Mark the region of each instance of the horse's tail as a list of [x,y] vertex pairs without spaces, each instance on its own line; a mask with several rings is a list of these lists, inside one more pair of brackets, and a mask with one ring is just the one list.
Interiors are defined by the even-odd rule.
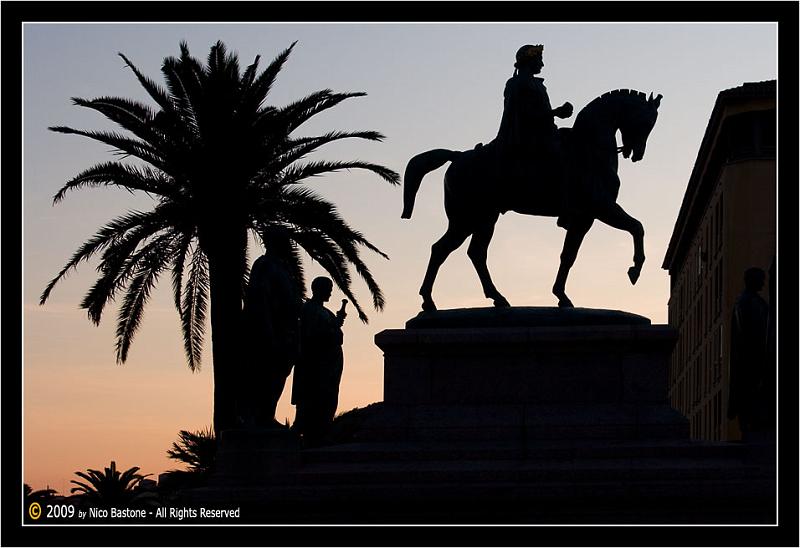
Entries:
[[411,217],[415,202],[415,198],[423,178],[428,173],[457,158],[462,152],[443,149],[434,149],[419,154],[413,157],[407,164],[403,180],[404,189],[403,200],[404,206],[401,218],[407,219]]

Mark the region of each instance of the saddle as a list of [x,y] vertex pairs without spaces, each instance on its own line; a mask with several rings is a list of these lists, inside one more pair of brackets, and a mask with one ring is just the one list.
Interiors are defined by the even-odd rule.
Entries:
[[[523,195],[528,195],[528,199],[537,199],[529,195],[543,193],[549,196],[548,200],[556,199],[563,203],[566,198],[568,174],[568,161],[572,132],[572,128],[559,128],[550,151],[526,157],[522,154],[512,154],[504,157],[502,153],[496,154],[497,186],[502,190],[498,193],[500,210],[504,214],[514,206]],[[479,151],[488,149],[489,145],[484,146],[479,143],[474,150]],[[559,193],[557,198],[552,195],[553,191]]]

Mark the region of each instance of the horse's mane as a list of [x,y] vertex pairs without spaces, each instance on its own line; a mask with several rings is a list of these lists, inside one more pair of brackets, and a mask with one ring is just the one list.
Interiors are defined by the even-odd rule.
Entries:
[[587,106],[588,107],[604,101],[610,98],[617,97],[626,97],[639,99],[643,101],[647,101],[647,96],[644,92],[628,89],[618,89],[616,90],[609,91],[592,100]]
[[591,101],[581,110],[576,118],[573,129],[580,127],[589,122],[597,112],[604,108],[607,108],[608,102],[611,99],[619,98],[639,101],[645,103],[648,99],[646,94],[637,90],[623,89],[617,89],[602,94]]

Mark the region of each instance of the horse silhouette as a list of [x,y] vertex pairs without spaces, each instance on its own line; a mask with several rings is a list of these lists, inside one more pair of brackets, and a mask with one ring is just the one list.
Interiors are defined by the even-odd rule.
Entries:
[[[644,232],[643,225],[616,203],[620,182],[618,176],[618,152],[635,163],[643,158],[648,137],[655,124],[662,95],[655,97],[633,90],[622,89],[608,92],[593,100],[578,114],[572,129],[560,129],[561,151],[561,175],[557,176],[534,159],[531,163],[531,172],[521,183],[504,176],[496,141],[465,151],[435,149],[416,155],[408,162],[404,177],[404,206],[402,218],[410,218],[418,190],[424,175],[451,161],[444,177],[445,209],[449,223],[445,234],[433,244],[427,270],[419,293],[423,299],[422,310],[436,310],[432,290],[438,270],[450,254],[471,236],[467,253],[477,272],[485,295],[498,307],[511,306],[493,283],[486,263],[487,253],[499,215],[509,210],[528,215],[559,217],[558,225],[567,229],[560,260],[560,264],[552,292],[557,297],[559,307],[573,307],[565,291],[567,277],[584,237],[596,219],[610,226],[631,233],[634,246],[633,265],[627,271],[632,285],[638,280],[645,259],[643,242]],[[617,147],[616,133],[619,129],[623,147]]]

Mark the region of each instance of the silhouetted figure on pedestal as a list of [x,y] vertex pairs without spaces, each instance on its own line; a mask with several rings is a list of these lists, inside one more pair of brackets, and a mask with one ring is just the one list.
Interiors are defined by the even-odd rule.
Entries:
[[296,405],[295,430],[303,436],[304,447],[313,447],[323,444],[338,405],[339,385],[343,370],[343,333],[341,327],[346,316],[345,307],[347,301],[343,299],[341,309],[335,314],[323,306],[332,296],[333,282],[327,277],[318,277],[312,281],[312,297],[303,305],[300,318],[300,355],[295,370],[292,391],[292,403]]
[[298,285],[289,274],[286,263],[276,254],[268,251],[253,263],[245,298],[244,313],[246,334],[248,375],[243,379],[244,385],[242,391],[246,396],[247,404],[243,405],[242,420],[245,424],[263,427],[282,426],[275,418],[276,408],[289,374],[298,356],[298,342],[299,316],[302,303],[302,294]]
[[[629,233],[633,240],[633,264],[626,273],[633,285],[640,277],[644,260],[644,226],[617,203],[619,192],[618,153],[636,163],[644,157],[648,137],[655,125],[662,96],[626,89],[612,90],[594,99],[577,115],[572,129],[556,129],[554,117],[569,118],[573,110],[569,102],[553,110],[541,78],[534,77],[543,67],[542,46],[526,45],[517,52],[516,74],[506,83],[504,110],[498,134],[491,142],[463,151],[438,148],[419,153],[409,160],[404,173],[402,218],[411,219],[417,194],[425,175],[449,162],[444,178],[444,205],[448,220],[447,230],[431,247],[430,257],[419,292],[424,312],[438,310],[431,293],[439,270],[451,254],[469,239],[468,255],[479,278],[484,295],[497,307],[509,307],[510,303],[494,284],[487,263],[488,249],[500,214],[511,210],[521,214],[557,217],[557,225],[567,230],[552,293],[558,298],[558,307],[574,307],[566,292],[566,281],[585,236],[595,220]],[[621,137],[622,147],[617,145],[617,134]]]
[[[519,49],[516,55],[515,73],[506,83],[504,93],[504,109],[496,141],[499,173],[502,179],[516,185],[530,185],[537,181],[543,184],[559,184],[562,170],[558,135],[554,117],[565,119],[572,115],[573,107],[568,101],[558,108],[552,109],[543,78],[536,77],[544,66],[542,45],[525,45]],[[532,177],[534,164],[540,177]]]
[[743,440],[747,441],[749,436],[755,432],[763,432],[767,425],[767,415],[774,412],[774,407],[768,409],[770,398],[770,368],[767,358],[767,339],[769,316],[769,306],[758,293],[764,288],[765,274],[761,268],[748,268],[744,275],[745,289],[739,296],[734,305],[731,326],[730,379],[730,392],[728,410],[728,419],[738,418]]

